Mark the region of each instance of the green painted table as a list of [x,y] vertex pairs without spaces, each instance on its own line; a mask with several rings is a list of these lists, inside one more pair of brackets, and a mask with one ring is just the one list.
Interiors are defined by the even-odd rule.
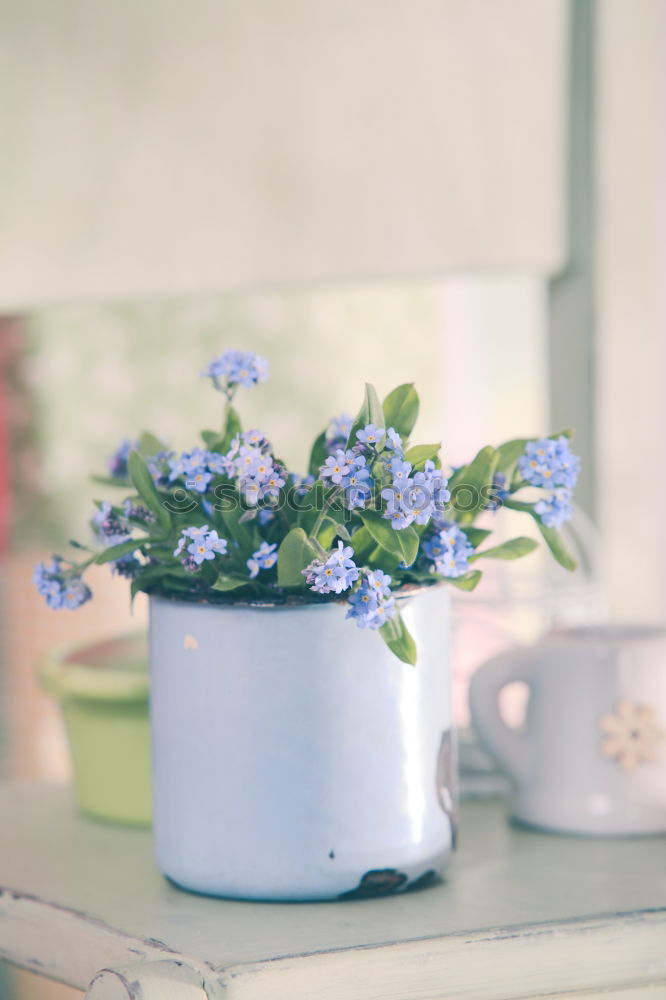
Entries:
[[25,968],[88,991],[89,1000],[367,1000],[503,1000],[571,996],[611,1000],[666,1000],[666,839],[604,840],[565,838],[514,829],[505,823],[502,801],[467,802],[462,808],[461,847],[444,883],[418,892],[382,899],[313,904],[255,904],[198,897],[175,889],[158,874],[152,858],[150,833],[101,825],[75,815],[68,788],[30,784],[0,787],[0,956]]

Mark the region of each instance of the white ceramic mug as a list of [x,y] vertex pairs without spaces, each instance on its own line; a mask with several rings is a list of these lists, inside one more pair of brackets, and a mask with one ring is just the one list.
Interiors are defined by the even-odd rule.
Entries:
[[[506,651],[482,665],[471,680],[470,713],[478,737],[510,777],[512,786],[510,806],[512,817],[532,825],[562,832],[617,835],[666,832],[666,628],[639,626],[626,627],[588,626],[552,633],[532,647]],[[497,700],[504,686],[517,681],[525,682],[530,693],[524,726],[519,730],[511,729],[502,721]]]

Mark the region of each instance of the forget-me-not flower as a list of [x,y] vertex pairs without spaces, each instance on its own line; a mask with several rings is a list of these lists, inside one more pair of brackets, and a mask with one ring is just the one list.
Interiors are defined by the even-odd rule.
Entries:
[[518,468],[525,481],[533,486],[549,488],[565,487],[572,490],[577,483],[580,467],[580,459],[572,452],[567,437],[561,436],[557,439],[546,438],[528,442],[524,453],[518,460]]
[[375,570],[366,574],[360,585],[349,597],[348,604],[347,618],[353,619],[359,628],[380,629],[385,622],[394,616],[397,610],[390,589],[391,577],[379,570]]
[[378,427],[372,424],[368,424],[364,428],[357,431],[356,436],[359,442],[367,446],[373,447],[377,447],[385,433],[384,428]]
[[240,385],[249,388],[268,379],[269,367],[266,359],[257,354],[235,350],[228,350],[223,354],[213,359],[202,372],[202,376],[211,378],[215,381],[224,378],[229,386]]
[[543,524],[551,528],[559,528],[573,517],[574,509],[572,503],[572,490],[562,487],[537,503],[534,509],[539,516]]
[[248,560],[246,564],[249,571],[250,578],[254,580],[261,570],[271,569],[277,563],[277,543],[270,544],[264,541]]
[[461,576],[469,570],[469,558],[475,552],[464,531],[454,524],[446,524],[435,533],[422,541],[422,549],[426,557],[433,562],[435,571],[444,577],[455,578]]
[[323,594],[334,592],[338,594],[350,588],[359,576],[359,571],[353,559],[353,549],[340,541],[336,549],[329,554],[325,561],[315,560],[303,571],[308,585],[313,591]]

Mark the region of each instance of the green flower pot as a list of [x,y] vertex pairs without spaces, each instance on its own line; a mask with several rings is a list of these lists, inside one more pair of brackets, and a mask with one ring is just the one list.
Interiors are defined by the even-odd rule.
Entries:
[[41,666],[40,677],[43,687],[59,699],[63,713],[73,762],[75,800],[81,812],[96,819],[114,823],[148,827],[151,821],[150,743],[148,710],[149,685],[146,635],[141,633],[75,646],[59,647],[47,654]]

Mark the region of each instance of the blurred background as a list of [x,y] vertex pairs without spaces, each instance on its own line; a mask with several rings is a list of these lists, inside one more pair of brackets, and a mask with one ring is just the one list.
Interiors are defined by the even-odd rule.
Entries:
[[[475,594],[456,598],[456,707],[470,788],[493,782],[467,733],[466,679],[482,660],[504,646],[532,640],[554,624],[612,618],[663,621],[666,617],[665,429],[666,421],[666,2],[662,0],[367,0],[326,4],[317,0],[197,0],[187,5],[151,0],[110,5],[80,0],[0,0],[0,613],[0,776],[67,781],[71,768],[57,705],[38,688],[37,666],[45,651],[62,642],[82,642],[143,626],[147,612],[141,596],[130,613],[127,586],[100,567],[90,578],[97,598],[75,613],[49,611],[31,586],[32,566],[73,536],[86,541],[91,502],[102,491],[88,481],[122,440],[148,428],[180,450],[195,445],[198,430],[219,420],[219,400],[198,377],[203,364],[230,346],[260,352],[272,365],[269,383],[239,400],[244,426],[265,428],[293,469],[305,469],[310,442],[332,415],[358,410],[364,380],[373,381],[383,395],[400,382],[415,381],[422,400],[419,439],[443,441],[443,457],[456,465],[485,444],[574,426],[583,469],[570,542],[583,561],[575,578],[535,555],[505,578],[500,567]],[[78,993],[0,967],[0,998],[64,1000]],[[520,718],[520,692],[507,699],[508,718]]]

